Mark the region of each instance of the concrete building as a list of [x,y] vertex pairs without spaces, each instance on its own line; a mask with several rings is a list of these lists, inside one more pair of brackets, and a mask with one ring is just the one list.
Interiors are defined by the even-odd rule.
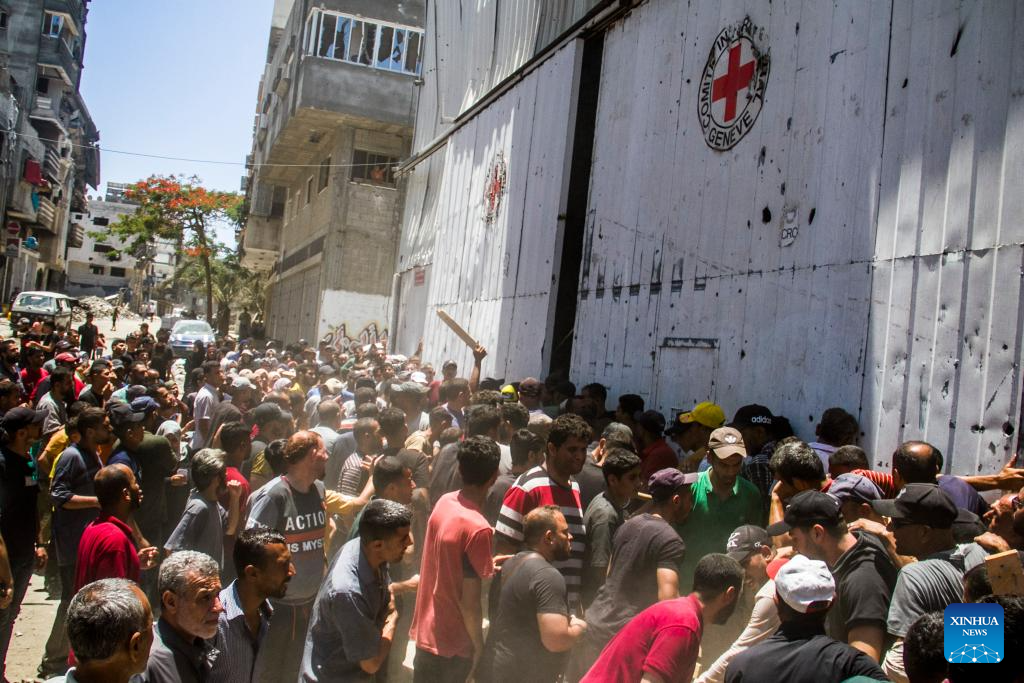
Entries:
[[277,2],[265,69],[260,85],[249,174],[243,181],[251,209],[239,242],[245,266],[268,273],[271,280],[266,328],[269,336],[288,342],[329,337],[337,346],[387,337],[388,301],[392,287],[402,199],[392,168],[410,152],[414,106],[422,52],[423,3],[370,0],[296,0],[286,15],[287,2]]
[[863,444],[877,467],[884,467],[901,440],[923,437],[944,451],[946,473],[995,472],[1020,445],[1024,303],[1024,194],[1016,190],[1024,176],[1024,13],[1020,4],[949,0],[775,0],[692,0],[537,0],[512,3],[485,1],[432,4],[412,156],[403,166],[407,179],[395,328],[397,350],[408,354],[423,336],[428,361],[451,357],[470,368],[471,352],[433,313],[442,307],[490,350],[483,374],[512,379],[562,370],[579,384],[602,381],[612,395],[637,393],[668,416],[711,398],[731,413],[745,403],[762,403],[789,417],[799,436],[810,439],[823,409],[840,405],[859,417]]
[[14,289],[61,289],[64,284],[67,248],[82,243],[83,234],[71,228],[70,214],[86,212],[86,186],[97,187],[99,180],[98,134],[79,92],[88,0],[4,0],[0,5],[0,117],[4,133],[0,164],[0,205],[6,228],[4,296]]
[[144,298],[151,289],[173,278],[178,256],[177,246],[173,241],[158,239],[147,245],[145,253],[135,254],[131,252],[130,246],[113,237],[93,237],[125,216],[134,213],[136,206],[123,200],[123,184],[108,183],[105,200],[89,200],[87,213],[75,213],[71,218],[84,234],[81,245],[69,248],[67,263],[67,292],[73,296],[91,295],[102,296],[121,294],[123,302],[132,303],[140,296]]

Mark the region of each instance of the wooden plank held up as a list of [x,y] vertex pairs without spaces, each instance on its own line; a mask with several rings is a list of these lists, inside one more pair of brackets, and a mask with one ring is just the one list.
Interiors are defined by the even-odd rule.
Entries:
[[437,316],[471,349],[475,349],[480,343],[475,339],[460,325],[442,309],[437,309]]

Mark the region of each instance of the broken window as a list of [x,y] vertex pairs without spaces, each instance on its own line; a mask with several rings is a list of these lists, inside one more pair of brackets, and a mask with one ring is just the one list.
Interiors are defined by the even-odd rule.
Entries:
[[331,162],[331,157],[328,157],[320,163],[318,182],[318,192],[322,192],[327,186],[329,182],[329,178]]
[[63,27],[64,18],[60,15],[52,12],[46,11],[44,13],[43,34],[52,37],[60,37]]
[[126,277],[126,269],[122,267],[111,267],[110,271],[110,275],[114,277]]
[[370,66],[374,68],[418,75],[420,69],[420,57],[423,33],[418,29],[380,22],[366,21],[336,13],[315,9],[311,14],[307,28],[313,35],[307,42],[307,52],[317,56]]
[[366,182],[378,185],[395,187],[394,167],[399,163],[397,157],[356,149],[353,154],[351,180]]

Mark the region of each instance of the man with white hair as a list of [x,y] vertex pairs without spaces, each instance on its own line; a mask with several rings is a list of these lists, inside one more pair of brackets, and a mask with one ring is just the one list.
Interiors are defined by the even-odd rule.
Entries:
[[114,683],[126,683],[145,671],[153,642],[153,616],[148,600],[136,584],[126,579],[104,579],[84,585],[70,602],[65,622],[71,647],[75,655],[77,665],[64,675],[50,681],[69,683],[99,681]]
[[158,639],[153,645],[149,658],[145,676],[147,683],[198,683],[207,680],[216,653],[208,641],[216,636],[220,614],[224,610],[219,596],[221,589],[219,565],[212,557],[199,552],[186,550],[171,554],[160,567],[158,586],[162,609],[155,631]]

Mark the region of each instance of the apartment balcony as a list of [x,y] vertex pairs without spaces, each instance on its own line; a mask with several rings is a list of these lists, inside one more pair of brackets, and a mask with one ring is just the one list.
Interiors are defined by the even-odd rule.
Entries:
[[52,77],[58,77],[70,88],[77,89],[80,77],[81,65],[79,60],[72,52],[72,48],[65,38],[42,35],[37,61],[42,70],[43,74]]
[[[303,171],[286,165],[307,163],[314,159],[323,137],[339,127],[347,125],[394,134],[409,133],[413,124],[414,75],[376,69],[363,65],[328,58],[305,55],[291,68],[295,73],[291,76],[283,74],[278,85],[286,82],[288,90],[298,90],[277,99],[257,125],[257,152],[255,161],[260,180],[285,185],[295,181]],[[263,166],[281,164],[286,166]]]
[[53,234],[57,233],[56,225],[57,207],[48,196],[39,196],[39,206],[36,215],[36,224],[41,229]]
[[279,255],[282,224],[282,218],[261,217],[250,214],[240,241],[242,256],[242,265],[252,270],[260,272],[266,272],[272,269]]

